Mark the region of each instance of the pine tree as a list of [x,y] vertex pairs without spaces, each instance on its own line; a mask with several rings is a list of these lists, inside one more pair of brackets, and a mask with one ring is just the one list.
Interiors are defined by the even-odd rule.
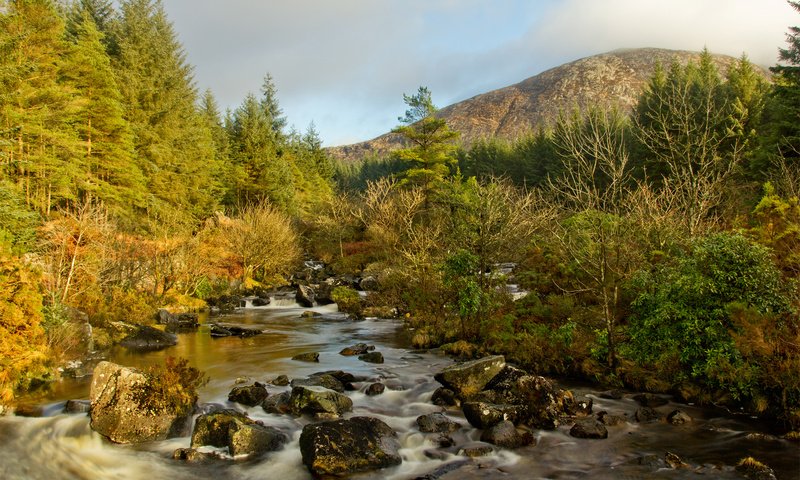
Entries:
[[262,97],[260,104],[271,127],[272,139],[275,143],[281,142],[284,137],[284,130],[287,123],[287,118],[283,115],[283,111],[279,104],[277,94],[277,88],[272,77],[269,73],[265,75],[262,87]]
[[75,27],[75,41],[66,56],[64,79],[75,90],[77,101],[71,117],[71,122],[80,139],[82,148],[81,155],[87,178],[85,196],[89,199],[93,198],[110,206],[119,214],[126,210],[129,215],[134,207],[143,207],[146,194],[144,177],[133,161],[133,143],[128,124],[123,117],[124,109],[121,96],[114,77],[110,60],[102,43],[102,35],[96,28],[94,19],[88,13],[84,13],[82,22]]
[[458,132],[451,131],[444,119],[435,117],[436,109],[432,101],[430,92],[427,87],[420,86],[415,96],[403,95],[404,101],[409,107],[404,116],[397,119],[404,124],[396,128],[392,132],[402,135],[409,146],[396,152],[395,156],[411,164],[405,174],[404,183],[423,187],[426,198],[426,207],[456,163],[454,140],[458,137]]
[[0,97],[0,155],[4,172],[17,183],[25,195],[27,205],[45,214],[49,213],[54,206],[66,206],[78,200],[77,188],[84,183],[81,173],[81,166],[76,162],[77,140],[67,121],[72,99],[71,92],[59,83],[66,44],[63,40],[64,25],[52,3],[47,0],[18,0],[6,2],[0,13]]
[[248,94],[242,104],[234,112],[229,131],[231,146],[231,160],[234,166],[236,181],[236,192],[232,203],[245,205],[259,203],[267,200],[285,210],[294,208],[294,185],[292,169],[284,157],[281,146],[276,142],[273,117],[268,116],[267,111],[264,107],[264,101],[260,101],[252,94]]
[[150,198],[146,208],[151,217],[173,216],[175,211],[188,213],[196,218],[209,214],[216,205],[217,184],[211,175],[215,168],[208,168],[215,163],[213,141],[207,123],[198,110],[197,105],[198,96],[193,83],[192,68],[186,61],[185,54],[172,25],[168,20],[160,0],[123,0],[119,27],[116,31],[119,53],[115,58],[114,64],[126,109],[125,116],[131,126],[138,164],[148,179]]
[[90,17],[94,23],[95,27],[102,35],[101,40],[109,55],[114,55],[118,53],[118,47],[115,41],[114,31],[116,27],[116,13],[111,0],[73,0],[68,6],[66,17],[67,21],[66,25],[67,35],[73,39],[77,38],[79,28],[83,22],[86,15]]
[[[782,163],[795,173],[800,167],[800,26],[791,26],[786,36],[788,47],[779,50],[779,61],[783,63],[770,68],[773,73],[773,89],[768,99],[764,114],[764,133],[760,147],[759,155],[755,158],[752,169],[762,174],[775,169],[777,164]],[[791,1],[787,2],[800,13],[800,2]]]

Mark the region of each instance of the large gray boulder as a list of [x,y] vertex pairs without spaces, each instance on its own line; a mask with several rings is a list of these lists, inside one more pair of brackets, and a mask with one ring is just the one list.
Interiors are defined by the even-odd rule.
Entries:
[[460,429],[461,425],[445,416],[444,414],[438,412],[419,416],[416,421],[420,431],[426,433],[451,433]]
[[311,414],[325,414],[340,415],[345,412],[352,410],[353,404],[352,400],[345,395],[319,386],[296,386],[292,388],[289,404],[293,413],[300,415],[304,413]]
[[253,406],[260,405],[268,396],[268,392],[265,386],[258,382],[253,383],[255,384],[234,387],[228,395],[228,401],[239,403],[248,406]]
[[564,406],[562,400],[564,393],[559,391],[550,381],[543,377],[526,374],[522,375],[517,372],[507,375],[502,382],[492,382],[491,389],[480,393],[491,398],[494,403],[514,405],[519,407],[519,415],[514,422],[524,424],[535,428],[548,429],[554,429],[558,426],[559,418],[564,412]]
[[604,424],[597,420],[593,419],[585,419],[578,422],[571,428],[569,433],[573,437],[587,439],[604,439],[608,437],[608,432]]
[[344,392],[345,388],[343,383],[331,374],[320,373],[318,374],[313,374],[306,378],[299,378],[291,380],[291,387],[300,386],[320,386],[340,393]]
[[125,337],[120,343],[123,347],[134,350],[143,350],[143,351],[163,349],[177,344],[177,337],[174,333],[165,332],[150,326],[139,326],[136,331]]
[[490,356],[475,360],[456,364],[446,368],[434,376],[437,381],[449,389],[453,391],[462,399],[467,399],[481,391],[497,374],[501,372],[505,364],[505,360],[503,356],[498,355],[496,356]]
[[314,476],[336,475],[341,476],[357,472],[368,471],[398,465],[403,461],[398,452],[400,445],[393,430],[381,420],[369,417],[356,417],[346,420],[330,421],[306,425],[303,430],[299,441],[303,462]]
[[500,447],[514,449],[530,445],[535,443],[535,439],[533,435],[529,430],[521,428],[517,428],[511,421],[504,420],[483,431],[481,435],[480,440]]
[[91,428],[115,443],[138,443],[157,440],[163,440],[171,436],[179,435],[186,424],[191,411],[178,411],[175,407],[167,406],[165,402],[160,402],[149,395],[153,390],[150,378],[140,371],[104,361],[95,366],[90,389],[91,417]]
[[227,447],[231,456],[239,456],[243,455],[254,456],[280,449],[286,442],[288,438],[285,434],[272,427],[265,426],[234,410],[224,410],[202,415],[197,418],[191,439],[191,448],[203,446]]
[[310,287],[305,285],[298,285],[295,297],[297,303],[304,307],[309,308],[313,307],[315,302],[315,294],[314,290]]
[[482,429],[487,429],[503,421],[510,421],[516,424],[522,416],[523,407],[518,405],[494,404],[482,402],[467,402],[462,405],[464,416],[472,426]]

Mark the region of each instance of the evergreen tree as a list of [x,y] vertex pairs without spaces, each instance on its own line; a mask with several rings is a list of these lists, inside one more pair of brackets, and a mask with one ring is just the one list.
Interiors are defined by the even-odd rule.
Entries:
[[[788,47],[779,50],[779,61],[784,62],[769,69],[773,72],[773,88],[765,109],[764,120],[764,131],[760,151],[753,164],[753,170],[762,173],[775,169],[775,163],[785,162],[794,173],[800,168],[800,26],[791,26],[786,36]],[[800,13],[800,2],[791,1],[787,2]]]
[[4,172],[17,183],[24,194],[27,205],[45,214],[49,213],[54,206],[67,205],[78,200],[75,187],[84,183],[80,166],[75,160],[77,140],[67,121],[72,99],[71,92],[58,82],[66,45],[63,39],[65,26],[50,0],[16,0],[4,3],[0,16],[0,123],[0,155]]
[[410,146],[394,153],[397,157],[409,163],[410,167],[406,170],[404,183],[423,187],[426,198],[426,206],[456,163],[454,140],[458,137],[458,132],[451,131],[445,120],[435,116],[436,108],[432,102],[430,90],[421,86],[414,96],[403,95],[404,101],[409,107],[404,116],[397,119],[404,124],[396,128],[392,132],[402,135]]
[[137,161],[148,179],[150,198],[146,207],[149,215],[156,218],[175,214],[175,209],[200,217],[209,214],[215,206],[216,181],[212,177],[215,163],[213,141],[207,123],[196,107],[198,98],[193,82],[191,67],[187,64],[184,52],[159,0],[123,0],[119,27],[116,31],[119,51],[114,63],[126,110],[125,114],[134,135]]
[[112,71],[110,60],[102,43],[102,35],[96,28],[94,19],[87,13],[83,14],[83,21],[75,28],[75,42],[69,50],[64,64],[64,80],[75,90],[76,100],[71,117],[72,127],[79,137],[82,148],[81,156],[86,180],[84,196],[88,199],[94,198],[113,207],[118,213],[126,209],[130,215],[132,207],[142,207],[146,196],[144,176],[133,162],[133,142],[127,122],[123,119],[124,109],[121,96]]
[[68,6],[66,17],[67,21],[66,26],[67,33],[73,40],[77,38],[79,29],[83,22],[86,15],[90,17],[94,23],[95,27],[102,35],[101,41],[110,55],[116,55],[118,52],[118,47],[115,41],[114,30],[116,27],[116,13],[111,0],[73,0]]
[[287,124],[286,118],[283,114],[283,110],[279,105],[277,94],[277,89],[271,74],[267,73],[265,76],[262,87],[262,97],[260,104],[270,125],[273,142],[278,143],[284,139],[284,130]]
[[253,94],[248,94],[242,104],[233,112],[233,118],[229,131],[231,146],[231,159],[234,166],[236,185],[235,194],[231,204],[256,204],[267,200],[284,209],[291,209],[294,205],[294,185],[292,171],[275,140],[272,118],[267,115],[267,111],[263,107],[264,103],[259,101]]

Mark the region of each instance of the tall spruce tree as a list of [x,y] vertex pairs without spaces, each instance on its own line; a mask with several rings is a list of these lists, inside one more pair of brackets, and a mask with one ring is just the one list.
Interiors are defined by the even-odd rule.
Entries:
[[131,126],[135,141],[134,145],[138,164],[148,179],[149,197],[146,207],[148,214],[155,218],[174,215],[175,209],[196,218],[209,214],[217,204],[214,194],[218,189],[210,167],[215,161],[212,137],[207,124],[197,108],[198,96],[193,83],[192,68],[186,61],[185,54],[159,0],[122,0],[119,26],[116,30],[119,53],[113,60],[126,109],[125,116]]
[[75,26],[75,41],[65,57],[63,81],[71,86],[77,97],[70,118],[73,129],[79,137],[81,149],[80,154],[86,180],[84,187],[86,199],[95,199],[111,207],[119,215],[130,217],[136,207],[143,207],[146,194],[145,178],[133,161],[133,140],[127,121],[123,118],[124,112],[121,95],[111,67],[111,63],[102,40],[103,36],[96,27],[95,20],[88,12],[84,12],[82,22]]
[[291,210],[294,206],[294,183],[292,170],[285,157],[282,146],[277,140],[272,117],[264,107],[265,101],[260,101],[252,94],[248,94],[241,105],[235,110],[229,130],[231,150],[231,156],[236,184],[235,193],[230,200],[232,204],[244,205],[262,202],[266,200],[286,210]]
[[23,191],[27,205],[45,214],[49,213],[54,206],[66,206],[79,200],[76,187],[84,183],[80,164],[76,161],[77,139],[70,127],[67,114],[73,98],[70,91],[59,82],[66,45],[64,39],[64,23],[50,0],[14,0],[3,2],[0,12],[0,112],[0,155],[3,170]]
[[[800,26],[791,26],[786,36],[788,47],[779,49],[779,64],[770,68],[773,74],[773,88],[767,102],[764,115],[764,128],[759,155],[755,158],[752,169],[757,173],[764,173],[775,170],[778,163],[784,163],[791,171],[796,172],[800,167]],[[791,1],[787,2],[800,13],[800,2]]]

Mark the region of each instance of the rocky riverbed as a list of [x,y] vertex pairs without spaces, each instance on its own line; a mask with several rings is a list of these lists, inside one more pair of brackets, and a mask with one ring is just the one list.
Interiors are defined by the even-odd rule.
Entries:
[[[753,471],[735,467],[742,458],[753,456],[771,468],[776,478],[796,478],[800,468],[799,444],[775,436],[751,419],[677,403],[667,396],[636,396],[636,392],[602,391],[581,385],[559,383],[507,366],[500,356],[454,367],[452,360],[435,352],[410,351],[403,341],[399,322],[371,319],[354,322],[324,306],[313,309],[323,316],[302,316],[306,309],[269,306],[245,310],[224,318],[224,324],[263,331],[259,336],[212,337],[204,324],[197,332],[177,333],[177,345],[161,350],[136,353],[120,348],[109,358],[113,363],[139,369],[163,361],[166,356],[184,356],[212,379],[200,392],[199,408],[184,430],[130,445],[115,444],[92,428],[85,402],[71,402],[70,413],[63,413],[67,400],[89,400],[90,377],[62,384],[30,411],[35,417],[12,416],[0,418],[0,477],[13,479],[94,478],[254,478],[309,479],[315,474],[343,474],[358,478],[432,479],[527,478],[696,478],[701,474],[715,478],[755,478]],[[384,363],[372,363],[358,357],[379,352]],[[316,361],[292,360],[298,355],[317,353]],[[343,451],[352,462],[339,461]]]

